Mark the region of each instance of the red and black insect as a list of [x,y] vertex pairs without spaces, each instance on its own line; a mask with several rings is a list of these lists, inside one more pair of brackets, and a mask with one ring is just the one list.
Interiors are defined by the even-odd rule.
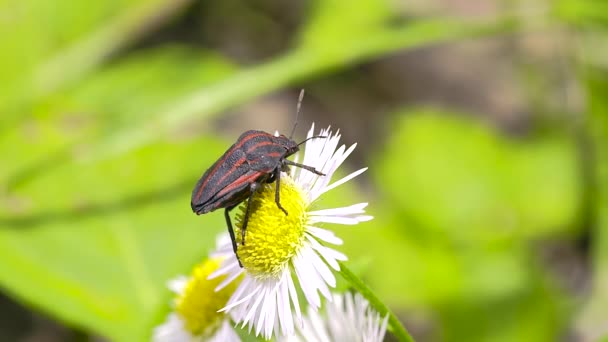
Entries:
[[[238,139],[203,175],[197,183],[192,193],[191,202],[192,210],[198,215],[207,213],[223,207],[224,213],[233,248],[238,261],[237,245],[230,217],[228,213],[246,199],[248,201],[241,231],[242,246],[245,244],[245,234],[250,213],[252,199],[256,191],[262,187],[264,183],[276,182],[275,200],[278,207],[288,216],[288,212],[280,205],[280,181],[281,171],[287,171],[289,165],[300,167],[316,174],[324,176],[324,174],[309,166],[293,162],[286,158],[299,151],[299,145],[310,139],[323,137],[318,136],[307,139],[300,144],[283,135],[275,136],[262,131],[250,130],[243,133]],[[302,90],[298,104],[297,114],[299,111],[303,94]],[[291,133],[295,132],[296,123]]]

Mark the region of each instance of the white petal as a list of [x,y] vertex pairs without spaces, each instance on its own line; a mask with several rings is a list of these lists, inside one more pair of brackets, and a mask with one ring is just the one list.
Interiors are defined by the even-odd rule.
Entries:
[[327,284],[332,287],[336,287],[336,279],[332,272],[327,266],[323,260],[317,254],[312,248],[310,254],[309,259],[311,263]]
[[207,342],[241,342],[240,338],[233,328],[229,323],[228,320],[224,320],[224,321],[219,329]]
[[[256,313],[257,309],[257,308],[262,301],[262,299],[265,299],[266,291],[266,284],[263,283],[258,285],[260,289],[260,295],[256,297],[253,303],[249,308],[248,312],[244,319],[243,319],[241,327],[243,327],[248,323],[250,319],[254,318],[254,314]],[[255,334],[259,334],[259,332]],[[251,324],[250,327],[251,329]]]
[[364,209],[367,207],[368,203],[359,203],[350,206],[335,208],[319,210],[311,211],[310,210],[309,215],[318,215],[322,216],[326,215],[335,216],[343,216],[357,214],[361,214],[365,213]]
[[289,335],[293,334],[293,320],[291,315],[290,300],[288,290],[288,285],[285,279],[285,272],[283,272],[281,284],[277,298],[278,318],[279,323],[281,327],[281,331],[283,335]]
[[317,241],[313,238],[307,235],[307,239],[311,244],[312,248],[316,250],[325,260],[333,269],[338,271],[340,269],[337,260],[344,261],[348,258],[343,254],[336,251],[330,248],[323,246]]
[[211,280],[223,275],[231,273],[240,269],[240,267],[237,262],[223,262],[221,266],[207,277],[208,280]]
[[302,316],[299,304],[298,295],[296,291],[294,283],[292,278],[290,274],[288,274],[286,279],[287,281],[289,292],[290,297],[292,302],[294,306],[294,310],[299,324],[301,325],[302,323]]
[[359,219],[355,218],[336,216],[313,216],[309,218],[309,223],[313,224],[321,222],[328,223],[332,223],[348,225],[354,225],[359,223]]
[[232,272],[234,273],[228,275],[215,289],[216,292],[219,291],[229,284],[233,281],[243,273],[242,269],[241,271],[236,272]]
[[[227,305],[218,312],[228,311],[234,307],[239,305],[247,301],[260,291],[260,286],[256,286],[254,282],[246,277],[241,283],[235,292],[231,297]],[[233,298],[237,298],[241,293],[240,292],[247,292],[247,291],[251,287],[253,288],[248,295],[233,302]]]
[[162,324],[155,328],[153,334],[152,341],[157,342],[190,342],[193,337],[185,328],[183,322],[176,313],[172,313],[168,315],[168,316],[166,321]]
[[311,306],[318,308],[320,305],[320,299],[316,290],[315,281],[314,276],[308,272],[308,264],[305,259],[304,261],[300,251],[294,258],[294,269],[298,278],[299,283],[301,287],[305,297]]
[[167,287],[173,292],[177,294],[181,294],[184,290],[190,278],[186,276],[181,275],[171,280],[167,283]]
[[309,233],[315,237],[328,243],[330,243],[336,245],[340,245],[344,242],[339,238],[331,231],[324,229],[316,227],[310,226],[306,226],[307,233]]
[[[314,258],[319,258],[311,247],[302,247],[302,259],[307,261],[300,266],[304,271],[303,273],[307,274],[308,279],[305,280],[310,283],[310,285],[314,287],[314,295],[318,298],[317,290],[319,290],[323,296],[329,299],[331,298],[330,292],[326,282],[318,271],[314,266],[313,262]],[[316,308],[320,307],[320,303],[317,298],[317,303]]]

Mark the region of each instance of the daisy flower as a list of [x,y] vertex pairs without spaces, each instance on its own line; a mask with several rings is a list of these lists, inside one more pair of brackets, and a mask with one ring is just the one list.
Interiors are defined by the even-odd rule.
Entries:
[[333,302],[327,304],[324,317],[317,312],[309,308],[307,316],[303,318],[304,322],[303,327],[298,327],[295,335],[280,337],[277,341],[284,342],[317,341],[321,342],[342,341],[365,342],[378,342],[383,341],[386,331],[388,319],[388,314],[383,320],[379,314],[370,308],[369,302],[358,293],[354,294],[349,293],[333,295]]
[[[174,302],[174,312],[170,313],[164,323],[154,329],[153,342],[192,342],[196,341],[235,342],[241,341],[230,323],[230,317],[217,311],[225,306],[230,296],[238,286],[238,280],[233,281],[216,293],[215,289],[224,280],[222,276],[211,280],[207,279],[211,273],[218,269],[222,261],[229,258],[236,259],[233,253],[227,254],[219,254],[195,266],[189,277],[181,276],[168,282],[168,286],[177,296]],[[225,234],[220,237],[221,244],[230,243],[229,237]]]
[[[218,270],[211,275],[210,279],[224,275],[227,279],[216,289],[220,290],[232,280],[244,274],[241,282],[222,311],[230,312],[236,322],[255,330],[255,334],[269,339],[272,335],[290,335],[294,333],[294,312],[296,324],[303,324],[296,283],[301,290],[310,308],[316,310],[322,304],[319,294],[331,301],[330,287],[335,287],[336,281],[333,271],[339,271],[339,262],[347,259],[345,255],[323,244],[341,245],[342,241],[330,231],[319,227],[321,223],[332,223],[352,225],[373,219],[363,212],[368,203],[360,203],[345,207],[317,210],[313,210],[313,205],[320,196],[364,172],[367,168],[360,169],[335,182],[330,183],[335,172],[355,148],[355,143],[347,149],[344,145],[338,147],[340,135],[327,128],[316,134],[326,137],[308,140],[305,145],[302,163],[322,172],[325,177],[293,166],[288,173],[282,173],[280,180],[280,202],[289,215],[280,210],[275,201],[275,190],[276,182],[266,185],[253,197],[244,246],[240,240],[240,231],[246,205],[241,206],[236,223],[237,230],[238,254],[244,268],[241,268],[235,258],[224,260]],[[218,250],[224,254],[232,251],[231,244],[226,244]],[[308,133],[308,139],[314,135],[314,124]]]

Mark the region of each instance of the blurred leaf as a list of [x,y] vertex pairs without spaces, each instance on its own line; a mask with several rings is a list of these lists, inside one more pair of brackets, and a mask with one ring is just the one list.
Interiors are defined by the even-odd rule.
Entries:
[[549,285],[556,282],[552,279],[542,279],[541,269],[527,250],[526,244],[508,244],[461,248],[447,244],[442,241],[422,242],[403,235],[400,231],[405,223],[395,214],[383,209],[386,203],[372,201],[376,219],[358,226],[337,228],[338,235],[344,238],[343,250],[350,258],[349,263],[367,260],[368,267],[360,273],[380,297],[392,306],[394,310],[403,314],[405,326],[411,329],[422,326],[428,328],[428,332],[422,334],[424,340],[461,341],[544,341],[555,340],[562,333],[561,328],[566,318],[560,305],[565,301],[564,296]]
[[372,31],[367,36],[345,41],[337,39],[331,43],[324,44],[334,46],[330,49],[322,48],[310,48],[305,44],[287,53],[268,62],[242,70],[230,77],[212,84],[202,86],[197,90],[186,94],[165,110],[146,117],[145,122],[141,122],[137,125],[124,126],[99,143],[95,150],[95,155],[106,156],[123,152],[135,147],[149,143],[165,136],[177,127],[182,126],[195,119],[212,115],[261,95],[317,75],[365,61],[399,49],[415,48],[461,38],[509,30],[511,27],[509,19],[487,22],[467,22],[437,19],[410,23],[392,28]]
[[604,25],[608,23],[608,2],[601,0],[560,0],[553,3],[553,11],[556,16],[561,19],[585,27],[595,26],[596,24]]
[[415,110],[405,113],[393,127],[388,145],[371,165],[371,171],[379,188],[388,196],[380,201],[372,201],[370,211],[377,219],[352,229],[346,228],[335,229],[345,239],[344,250],[356,262],[361,254],[372,260],[362,274],[381,297],[402,311],[425,315],[431,331],[428,339],[452,341],[491,341],[553,340],[559,336],[566,317],[562,308],[564,295],[553,287],[554,280],[544,272],[535,254],[531,252],[528,240],[568,233],[576,220],[581,198],[575,147],[570,138],[558,134],[517,140],[504,137],[490,128],[463,116],[432,110]]
[[509,296],[498,299],[487,299],[483,301],[457,301],[444,306],[441,310],[441,316],[442,326],[438,334],[443,341],[498,341],[502,342],[537,341],[554,341],[560,339],[566,318],[560,307],[560,296],[562,295],[539,279],[531,280],[523,290],[513,293]]
[[[91,160],[99,157],[89,148],[90,144],[124,127],[131,127],[136,133],[142,124],[157,112],[168,110],[181,95],[203,85],[215,82],[230,75],[235,67],[220,57],[205,51],[190,50],[174,46],[144,51],[132,55],[93,74],[75,86],[56,94],[37,104],[32,110],[34,115],[0,137],[0,152],[8,163],[0,171],[0,183],[8,183],[9,188],[17,186],[31,177],[74,157]],[[188,135],[188,128],[181,128],[179,132],[173,131],[173,135]],[[128,144],[128,141],[117,141],[118,144]]]
[[49,94],[81,76],[99,64],[111,53],[170,18],[186,4],[188,0],[169,1],[163,0],[144,1],[140,0],[120,1],[107,1],[92,3],[69,0],[48,2],[36,0],[14,2],[3,2],[0,6],[0,43],[5,52],[0,57],[0,92],[5,100],[0,103],[0,110],[5,111],[2,118],[6,121],[20,117],[26,108],[16,106],[42,95]]
[[[367,0],[354,1],[340,0],[325,0],[323,1],[315,1],[314,6],[313,15],[307,24],[301,35],[301,41],[302,47],[313,49],[329,49],[344,48],[341,44],[336,46],[336,42],[350,41],[359,39],[363,35],[373,34],[374,32],[384,28],[388,23],[390,19],[396,17],[394,13],[391,9],[389,1]],[[339,14],[339,20],[336,20],[336,14]]]
[[592,244],[593,278],[591,293],[578,319],[578,327],[582,336],[590,340],[600,339],[601,336],[608,334],[606,301],[608,301],[608,100],[605,96],[608,92],[608,72],[588,66],[583,75],[587,92],[587,105],[588,111],[587,128],[592,144],[592,149],[588,152],[593,153],[593,171],[590,190],[593,201],[593,218],[594,228],[591,232],[590,240]]
[[[519,247],[508,244],[501,246],[480,246],[476,248],[461,249],[452,247],[441,241],[424,243],[403,235],[400,231],[404,228],[404,221],[388,211],[376,209],[377,218],[354,229],[337,227],[336,231],[345,241],[343,249],[355,263],[360,262],[361,258],[368,261],[369,266],[363,272],[364,277],[381,298],[399,308],[420,309],[441,305],[456,300],[475,302],[507,297],[525,288],[530,276],[527,261]],[[382,207],[384,203],[376,203],[375,207]]]
[[437,115],[441,113],[429,110],[409,111],[394,127],[394,134],[378,161],[375,175],[380,186],[404,217],[414,224],[403,228],[404,233],[426,236],[430,239],[444,236],[456,243],[470,244],[478,242],[517,238],[534,238],[557,232],[568,232],[576,220],[581,198],[576,152],[573,141],[567,137],[558,135],[518,141],[502,137],[487,127],[461,116]]
[[169,307],[165,284],[168,279],[185,272],[213,246],[216,232],[223,230],[225,225],[221,213],[197,217],[193,215],[188,205],[191,187],[206,165],[210,165],[226,146],[205,138],[201,141],[192,141],[149,146],[119,158],[95,164],[66,164],[37,178],[12,195],[28,201],[31,205],[25,214],[0,218],[0,284],[12,294],[73,325],[82,326],[117,341],[148,341],[153,318],[160,309]]

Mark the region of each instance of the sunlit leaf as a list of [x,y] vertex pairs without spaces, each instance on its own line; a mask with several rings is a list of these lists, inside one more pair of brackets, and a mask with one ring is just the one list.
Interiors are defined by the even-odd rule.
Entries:
[[[222,58],[209,52],[187,49],[174,46],[148,50],[129,56],[87,77],[77,86],[66,88],[34,106],[30,117],[21,121],[0,137],[0,152],[7,163],[0,171],[0,178],[12,188],[29,178],[73,158],[90,160],[98,158],[97,152],[89,146],[117,131],[128,129],[135,135],[142,130],[142,125],[159,112],[169,110],[183,93],[222,79],[233,72],[234,67]],[[172,131],[173,137],[168,135],[163,139],[169,139],[185,135],[195,136],[195,132],[182,127],[180,131]],[[129,144],[128,139],[115,142],[119,144]],[[204,129],[202,116],[198,125]]]
[[30,204],[20,215],[2,216],[0,220],[0,283],[12,294],[50,314],[75,326],[81,326],[118,341],[148,341],[153,322],[158,312],[169,308],[168,293],[165,286],[167,280],[179,274],[186,273],[194,263],[200,260],[214,244],[216,232],[223,231],[225,224],[221,213],[198,217],[191,212],[189,205],[191,187],[206,166],[211,164],[224,149],[225,145],[209,140],[153,145],[115,159],[109,159],[99,163],[68,163],[47,173],[19,189],[11,195]]
[[3,100],[0,104],[0,110],[9,111],[2,114],[5,126],[23,116],[30,101],[49,94],[78,79],[93,69],[106,59],[109,55],[149,30],[175,15],[189,1],[185,0],[174,1],[158,0],[148,1],[134,0],[117,2],[113,1],[104,1],[95,4],[69,0],[48,2],[35,0],[14,2],[5,2],[0,5],[0,44],[5,52],[0,57],[0,92],[3,96]]
[[455,242],[467,243],[524,237],[538,237],[550,233],[569,231],[577,217],[581,198],[576,152],[573,140],[562,134],[518,140],[502,136],[490,128],[462,116],[446,115],[439,116],[437,111],[407,112],[394,128],[395,134],[378,162],[379,167],[375,173],[381,187],[398,209],[402,210],[402,216],[414,222],[414,227],[403,226],[404,232],[419,227],[421,231],[412,234],[432,234],[427,237],[444,236]]

